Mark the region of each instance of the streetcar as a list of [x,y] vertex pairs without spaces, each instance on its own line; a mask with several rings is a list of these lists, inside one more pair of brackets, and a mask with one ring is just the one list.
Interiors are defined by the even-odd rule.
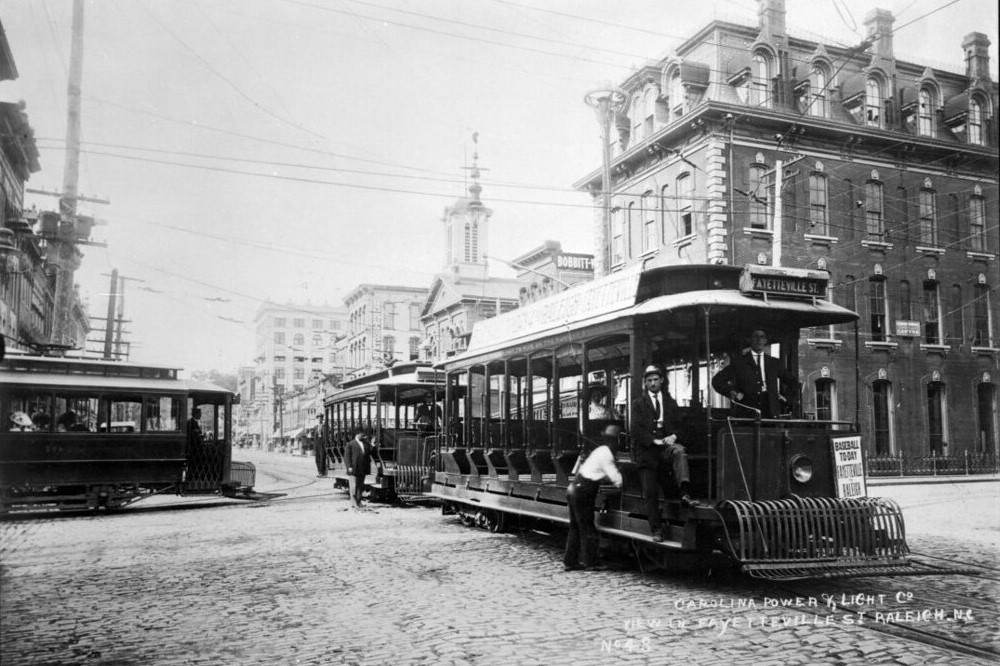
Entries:
[[324,401],[325,422],[328,426],[327,446],[335,488],[348,488],[348,481],[343,452],[359,427],[365,429],[377,450],[364,484],[372,499],[389,502],[399,499],[417,500],[428,494],[433,476],[433,458],[439,447],[438,438],[442,428],[443,373],[424,362],[409,362],[396,364],[362,377],[347,381]]
[[[799,376],[798,353],[808,328],[841,326],[856,333],[857,314],[826,300],[827,272],[766,266],[685,265],[648,269],[637,266],[567,290],[537,303],[476,324],[467,351],[444,362],[446,431],[440,439],[431,494],[467,523],[499,531],[514,517],[568,523],[566,489],[581,453],[592,447],[605,422],[617,422],[628,432],[632,402],[641,398],[643,370],[651,363],[664,369],[680,416],[673,426],[688,454],[691,493],[701,506],[690,507],[675,496],[662,502],[664,534],[651,534],[632,444],[623,434],[618,457],[624,488],[603,487],[598,499],[597,526],[603,537],[623,539],[647,556],[704,561],[723,558],[754,578],[781,579],[918,573],[908,558],[902,512],[892,500],[867,497],[858,420],[830,420],[804,415],[798,405],[779,419],[747,415],[711,389],[711,378],[747,345],[748,333],[761,327],[770,333],[769,352],[794,376]],[[591,416],[595,393],[603,404],[599,419]],[[852,368],[857,357],[836,359]]]
[[253,464],[231,461],[232,392],[211,383],[181,379],[176,368],[104,360],[43,356],[10,350],[0,364],[0,412],[6,421],[0,435],[0,511],[79,510],[116,509],[155,494],[220,495],[250,499],[256,475]]

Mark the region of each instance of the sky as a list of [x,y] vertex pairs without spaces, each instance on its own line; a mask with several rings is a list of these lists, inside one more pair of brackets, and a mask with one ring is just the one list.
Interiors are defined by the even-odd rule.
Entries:
[[[264,301],[338,305],[358,283],[428,286],[444,262],[443,210],[465,193],[467,169],[478,146],[484,201],[493,211],[488,248],[491,275],[512,276],[504,263],[551,238],[571,252],[594,252],[591,199],[571,185],[601,165],[600,127],[583,98],[589,90],[623,81],[638,66],[667,55],[694,32],[716,19],[756,25],[754,0],[201,0],[87,0],[85,10],[80,194],[109,200],[109,205],[81,203],[79,211],[107,222],[93,233],[108,247],[86,247],[76,279],[93,315],[104,316],[112,268],[126,276],[126,311],[134,360],[197,370],[231,371],[254,357],[254,314]],[[992,0],[787,0],[787,24],[791,34],[840,45],[856,45],[864,36],[863,18],[877,6],[894,14],[896,58],[963,72],[962,37],[976,30],[989,34],[992,78],[997,79],[997,4]],[[66,95],[72,0],[0,0],[0,14],[20,77],[0,84],[0,101],[24,100],[40,151],[41,168],[26,187],[50,192],[62,189],[67,109]],[[54,211],[56,198],[28,193],[25,206]]]

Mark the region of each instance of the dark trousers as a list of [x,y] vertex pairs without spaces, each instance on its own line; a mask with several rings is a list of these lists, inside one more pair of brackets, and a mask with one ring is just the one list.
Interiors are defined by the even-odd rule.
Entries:
[[366,476],[362,475],[363,476],[348,475],[349,489],[349,494],[354,506],[359,507],[361,506]]
[[675,495],[677,491],[671,484],[671,470],[673,479],[679,488],[686,487],[690,479],[686,450],[682,445],[673,444],[662,447],[661,455],[654,466],[645,466],[639,469],[641,486],[646,508],[647,517],[651,530],[654,534],[660,530],[662,522],[659,499],[661,489],[665,497],[670,497]]
[[600,483],[579,477],[570,483],[567,490],[570,524],[564,556],[564,564],[569,567],[583,566],[588,567],[597,564],[598,534],[594,521],[594,512]]

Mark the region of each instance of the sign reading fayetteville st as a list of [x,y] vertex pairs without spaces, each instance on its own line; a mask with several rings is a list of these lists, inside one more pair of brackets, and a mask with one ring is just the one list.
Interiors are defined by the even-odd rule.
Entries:
[[757,293],[776,296],[818,298],[823,297],[826,293],[828,278],[825,272],[801,269],[793,269],[783,268],[777,273],[772,268],[764,266],[746,266],[740,280],[740,290],[745,293]]

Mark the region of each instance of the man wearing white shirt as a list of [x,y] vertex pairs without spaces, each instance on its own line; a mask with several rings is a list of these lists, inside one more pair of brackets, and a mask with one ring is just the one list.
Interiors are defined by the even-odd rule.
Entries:
[[594,520],[594,511],[601,482],[606,478],[619,489],[622,485],[622,477],[615,461],[621,427],[617,424],[611,423],[606,425],[602,433],[602,443],[583,460],[567,490],[570,525],[564,557],[564,570],[599,569],[597,558],[598,535]]

